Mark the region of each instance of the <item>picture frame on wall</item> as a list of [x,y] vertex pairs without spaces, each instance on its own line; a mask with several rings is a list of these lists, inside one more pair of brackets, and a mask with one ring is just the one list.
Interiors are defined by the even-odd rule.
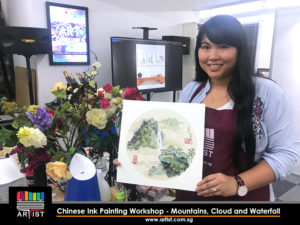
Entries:
[[257,71],[257,75],[268,78],[270,78],[270,69],[266,68],[258,68]]
[[88,8],[86,7],[62,4],[59,3],[47,2],[46,3],[47,26],[51,37],[51,51],[49,57],[50,65],[89,65],[90,63],[89,34],[88,13]]

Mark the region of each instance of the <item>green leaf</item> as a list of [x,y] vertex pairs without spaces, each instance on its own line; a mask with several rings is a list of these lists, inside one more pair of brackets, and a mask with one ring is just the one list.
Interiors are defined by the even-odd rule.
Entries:
[[72,146],[69,150],[70,154],[72,154],[73,155],[76,150],[76,148]]
[[3,129],[0,130],[0,145],[2,146],[9,147],[13,147],[17,145],[18,141],[18,139],[16,135],[16,132],[14,131],[3,128]]
[[68,111],[72,106],[72,104],[68,101],[66,101],[63,105],[63,109],[66,111]]
[[56,96],[58,98],[64,99],[66,96],[66,90],[62,90],[58,89],[60,90],[52,91],[52,94]]
[[114,96],[119,94],[120,88],[119,84],[118,86],[113,87],[112,91],[112,95],[114,95]]
[[16,117],[13,122],[12,124],[13,128],[18,129],[21,127],[33,127],[33,126],[32,122],[28,119],[26,115],[21,115],[17,117]]
[[65,158],[65,153],[61,151],[59,151],[55,153],[52,158],[53,158],[53,160],[57,161],[61,161],[62,158]]

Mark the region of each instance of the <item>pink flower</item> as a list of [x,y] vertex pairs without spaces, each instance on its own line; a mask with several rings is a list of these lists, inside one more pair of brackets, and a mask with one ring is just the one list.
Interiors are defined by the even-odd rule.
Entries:
[[135,99],[136,93],[137,95],[137,90],[136,88],[132,88],[126,87],[126,89],[124,91],[124,96],[123,96],[124,98],[132,100]]
[[141,93],[139,93],[136,87],[132,88],[127,87],[124,91],[124,95],[122,97],[126,99],[133,100],[146,100],[142,97]]
[[110,102],[106,99],[102,99],[98,101],[100,102],[100,108],[106,109],[107,108],[110,106]]
[[103,86],[102,88],[105,90],[106,93],[111,93],[113,88],[113,86],[111,84],[108,83],[104,85]]
[[98,95],[101,99],[102,98],[104,97],[104,93],[100,91],[98,91]]

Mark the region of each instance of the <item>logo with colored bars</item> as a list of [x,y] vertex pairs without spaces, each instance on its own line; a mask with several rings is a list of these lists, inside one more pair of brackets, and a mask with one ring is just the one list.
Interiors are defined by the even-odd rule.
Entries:
[[18,209],[17,217],[26,217],[30,219],[30,218],[35,217],[43,217],[44,215],[44,210],[45,206],[44,203],[45,193],[43,192],[20,191],[19,191],[16,192],[17,196],[17,211]]

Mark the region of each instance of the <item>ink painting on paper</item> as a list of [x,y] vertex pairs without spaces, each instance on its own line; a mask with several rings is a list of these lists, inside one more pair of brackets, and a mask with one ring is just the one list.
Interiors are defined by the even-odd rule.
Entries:
[[205,107],[201,104],[173,103],[152,102],[130,101],[124,101],[121,129],[119,151],[119,160],[121,164],[117,171],[117,181],[121,182],[181,189],[190,190],[195,190],[195,181],[199,182],[202,178],[202,165],[204,118]]

